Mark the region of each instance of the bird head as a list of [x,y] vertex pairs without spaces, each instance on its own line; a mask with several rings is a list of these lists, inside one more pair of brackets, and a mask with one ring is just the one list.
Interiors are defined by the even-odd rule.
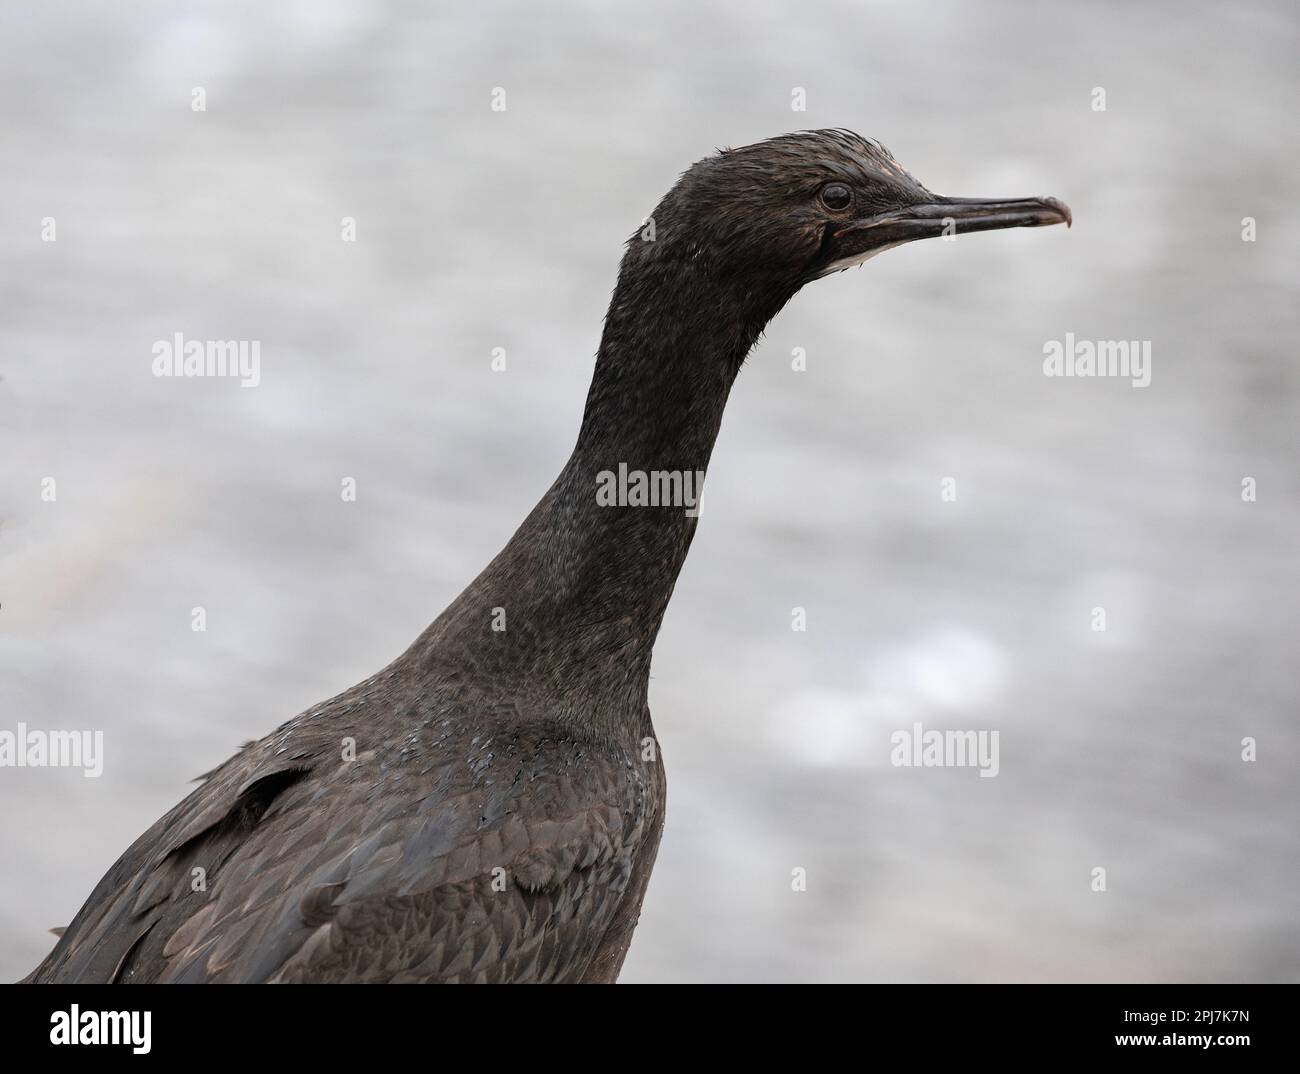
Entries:
[[788,134],[748,146],[724,150],[690,167],[654,212],[653,243],[640,236],[644,256],[703,267],[714,279],[732,281],[758,302],[778,307],[808,282],[861,263],[880,252],[917,239],[1004,228],[1041,226],[1072,222],[1069,208],[1054,198],[979,199],[942,197],[931,193],[880,144],[845,130],[817,130]]

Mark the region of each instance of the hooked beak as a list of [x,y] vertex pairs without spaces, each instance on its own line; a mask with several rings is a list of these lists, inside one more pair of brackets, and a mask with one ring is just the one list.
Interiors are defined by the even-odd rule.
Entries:
[[1072,224],[1072,214],[1067,205],[1055,198],[989,199],[950,198],[935,196],[932,200],[889,211],[851,223],[834,233],[832,239],[832,262],[822,274],[854,265],[888,248],[919,239],[997,229]]

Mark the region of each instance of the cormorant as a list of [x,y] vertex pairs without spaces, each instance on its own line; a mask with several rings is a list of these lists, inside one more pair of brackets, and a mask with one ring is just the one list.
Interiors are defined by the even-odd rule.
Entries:
[[1071,222],[1069,208],[1054,199],[978,200],[933,196],[877,143],[841,129],[793,133],[714,155],[689,168],[627,245],[606,320],[576,447],[556,480],[503,550],[398,659],[372,677],[295,717],[207,774],[200,786],[140,837],[108,871],[29,982],[614,982],[636,925],[665,819],[665,781],[647,702],[651,650],[698,520],[689,497],[597,497],[609,474],[637,474],[642,482],[705,472],[733,380],[765,325],[803,285],[903,242],[948,233]]

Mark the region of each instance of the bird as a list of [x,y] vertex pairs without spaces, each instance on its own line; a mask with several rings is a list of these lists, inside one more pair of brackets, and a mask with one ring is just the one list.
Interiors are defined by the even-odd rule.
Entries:
[[647,699],[652,649],[701,514],[686,482],[662,476],[705,475],[733,382],[769,321],[806,285],[904,243],[940,235],[1072,223],[1070,208],[1054,198],[977,199],[934,196],[879,143],[841,128],[795,132],[714,153],[687,169],[626,244],[604,326],[575,447],[557,478],[498,555],[400,656],[379,672],[242,747],[133,843],[107,872],[27,982],[216,983],[613,983],[632,941],[664,827],[667,781]]

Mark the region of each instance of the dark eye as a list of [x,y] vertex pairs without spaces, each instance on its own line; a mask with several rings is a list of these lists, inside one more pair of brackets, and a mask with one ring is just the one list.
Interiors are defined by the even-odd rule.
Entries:
[[839,211],[848,208],[852,201],[852,193],[847,185],[837,182],[832,182],[824,186],[820,193],[821,200],[826,207],[835,211]]

